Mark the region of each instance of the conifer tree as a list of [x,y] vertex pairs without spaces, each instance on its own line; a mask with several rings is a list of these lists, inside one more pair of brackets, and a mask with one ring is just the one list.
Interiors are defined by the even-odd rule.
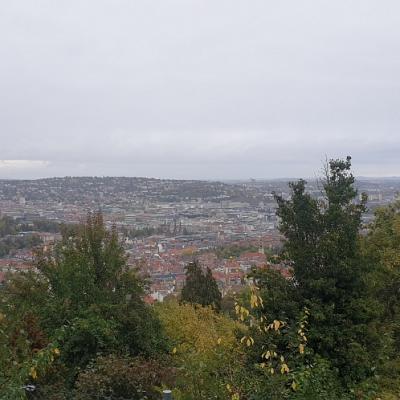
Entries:
[[201,267],[197,261],[190,262],[185,268],[186,270],[186,281],[181,293],[181,301],[193,304],[198,304],[202,306],[211,306],[217,310],[219,310],[221,305],[221,295],[217,283],[213,277],[209,267],[204,275]]
[[287,257],[292,262],[296,289],[302,306],[308,307],[311,313],[309,338],[311,346],[315,352],[330,360],[348,382],[361,380],[371,374],[379,359],[381,347],[381,340],[376,326],[373,322],[381,310],[380,303],[370,295],[365,279],[369,265],[361,256],[359,235],[362,214],[365,210],[366,197],[362,196],[361,202],[356,201],[357,192],[354,186],[354,178],[350,171],[351,157],[344,160],[331,160],[326,169],[326,175],[323,181],[323,200],[317,199],[306,192],[306,182],[302,180],[290,184],[291,196],[289,201],[275,195],[279,207],[277,213],[281,220],[280,230],[286,238],[285,249]]

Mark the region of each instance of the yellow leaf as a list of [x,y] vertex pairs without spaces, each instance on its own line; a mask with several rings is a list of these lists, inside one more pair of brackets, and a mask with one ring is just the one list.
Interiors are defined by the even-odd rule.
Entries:
[[289,372],[289,368],[288,368],[287,364],[283,363],[281,366],[281,371],[280,369],[281,374],[287,373]]
[[177,349],[175,346],[172,351],[173,354],[176,354],[177,350]]
[[252,294],[250,300],[251,309],[252,308],[254,308],[258,306],[258,299],[256,295],[254,294]]
[[35,368],[33,367],[31,367],[30,370],[30,374],[29,374],[33,379],[37,379],[37,372]]
[[297,390],[297,385],[295,381],[293,381],[291,385],[292,390],[295,391]]
[[304,352],[304,345],[302,344],[299,345],[299,350],[300,354],[303,354]]

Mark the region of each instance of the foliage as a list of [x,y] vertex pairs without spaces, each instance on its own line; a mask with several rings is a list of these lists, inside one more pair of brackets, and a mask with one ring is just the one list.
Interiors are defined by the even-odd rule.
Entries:
[[301,299],[299,295],[296,283],[293,279],[287,279],[278,271],[264,268],[262,269],[253,269],[249,275],[249,278],[256,282],[259,290],[259,294],[263,300],[264,309],[268,311],[268,317],[274,319],[280,319],[291,323],[296,322],[301,310]]
[[218,310],[221,308],[221,295],[216,282],[212,275],[211,271],[208,267],[205,274],[204,274],[200,265],[195,261],[186,265],[186,281],[181,293],[181,298],[183,302],[187,302],[191,304],[198,304],[204,306],[211,306]]
[[7,236],[1,239],[0,240],[0,257],[4,257],[14,253],[18,250],[25,249],[29,249],[36,246],[40,245],[42,242],[38,235],[34,234],[24,234],[26,235]]
[[125,400],[160,399],[161,387],[166,384],[171,385],[173,376],[173,372],[171,368],[157,360],[148,360],[141,358],[118,357],[114,355],[105,356],[99,357],[82,372],[78,376],[74,393],[74,399],[79,400],[107,400],[105,399]]
[[2,216],[0,219],[0,238],[10,235],[15,235],[21,232],[28,231],[38,231],[51,232],[55,233],[60,231],[60,223],[54,221],[43,219],[34,219],[31,223],[27,223],[16,220],[11,217],[6,216]]
[[38,253],[36,263],[39,273],[17,274],[2,291],[1,307],[7,315],[12,315],[15,320],[23,320],[29,315],[33,314],[40,330],[50,343],[59,342],[61,354],[60,361],[66,369],[65,377],[70,388],[73,384],[77,373],[100,354],[118,353],[132,356],[140,355],[144,357],[155,356],[165,351],[167,344],[159,322],[151,308],[143,302],[144,286],[135,271],[128,269],[124,252],[115,229],[110,231],[105,228],[101,214],[90,214],[86,224],[64,232],[62,239],[53,249]]
[[127,237],[131,239],[148,237],[157,234],[161,234],[165,233],[163,227],[159,227],[155,228],[154,227],[134,228],[128,228],[124,227],[122,228],[121,229],[122,233]]
[[[241,340],[242,345],[247,349],[247,370],[252,372],[240,398],[258,400],[267,399],[314,400],[312,399],[341,400],[350,399],[341,386],[337,373],[331,366],[329,361],[315,355],[313,351],[308,345],[308,338],[310,313],[306,308],[295,318],[290,322],[271,318],[267,307],[264,303],[262,295],[266,293],[254,284],[249,292],[248,307],[240,302],[236,303],[236,312],[239,320],[248,326],[248,330]],[[263,285],[261,279],[255,279],[255,283]],[[273,275],[263,272],[268,277]]]
[[44,375],[60,353],[56,342],[47,344],[42,332],[38,326],[35,318],[31,315],[27,315],[25,319],[21,321],[15,320],[10,316],[0,313],[0,398],[6,400],[24,399],[26,394],[24,387],[28,384],[35,384],[38,377]]
[[400,315],[400,294],[399,290],[400,284],[400,200],[386,207],[378,208],[375,212],[375,218],[369,229],[368,235],[364,239],[363,244],[367,257],[380,265],[376,282],[380,283],[378,290],[379,298],[384,302],[387,313],[386,317],[392,320]]
[[176,392],[174,398],[183,400],[200,399],[225,399],[230,397],[229,389],[233,390],[234,387],[239,387],[244,383],[241,379],[244,355],[237,340],[237,333],[243,331],[244,327],[227,317],[217,313],[211,307],[195,307],[189,304],[180,304],[176,301],[172,300],[164,303],[157,304],[157,312],[167,335],[170,339],[174,348],[172,352],[173,363],[176,368]]
[[[223,301],[210,269],[204,271],[196,261],[186,266],[187,277],[180,304],[175,298],[151,307],[144,303],[145,284],[134,270],[128,268],[125,254],[115,228],[107,229],[100,214],[89,214],[86,224],[60,227],[63,239],[53,247],[37,253],[35,271],[15,275],[0,292],[0,399],[26,399],[24,385],[33,384],[38,388],[29,398],[55,400],[84,399],[159,399],[162,386],[174,388],[174,399],[285,400],[391,400],[400,398],[400,308],[400,202],[378,209],[366,235],[360,236],[361,218],[366,206],[365,197],[358,203],[349,158],[342,160],[331,160],[322,183],[322,198],[316,198],[307,193],[305,180],[290,184],[291,192],[288,200],[276,195],[281,231],[286,238],[284,251],[279,257],[292,267],[292,278],[286,279],[278,272],[265,268],[253,269],[247,280],[248,286],[237,294],[230,293]],[[21,227],[3,216],[0,220],[0,235],[15,235]]]
[[400,202],[398,201],[385,207],[378,208],[375,212],[375,219],[369,227],[368,233],[363,239],[363,249],[365,256],[377,266],[369,278],[369,283],[375,295],[384,306],[384,311],[382,314],[381,323],[385,331],[385,336],[391,339],[388,358],[378,372],[380,376],[379,384],[386,396],[396,398],[400,397],[400,381],[399,377],[400,369],[400,359],[398,355],[400,350]]
[[229,291],[222,297],[221,302],[221,306],[220,311],[226,315],[232,318],[236,317],[235,316],[235,310],[234,308],[237,295],[238,294],[232,291]]
[[58,222],[52,220],[42,219],[34,219],[31,223],[25,224],[27,223],[23,223],[19,224],[18,229],[21,231],[39,231],[44,232],[59,233],[61,229],[62,225]]
[[60,224],[55,222],[42,219],[35,220],[28,224],[19,222],[19,221],[7,216],[2,216],[0,219],[0,257],[2,257],[14,254],[17,250],[35,247],[42,244],[42,240],[33,231],[60,232]]
[[0,219],[0,238],[3,238],[4,236],[11,235],[15,235],[18,231],[17,225],[13,218],[6,216],[2,216]]
[[286,238],[285,249],[288,259],[292,262],[297,295],[301,305],[308,307],[311,312],[311,329],[309,335],[310,345],[316,353],[330,361],[333,367],[337,368],[343,380],[349,385],[369,377],[380,362],[382,351],[384,345],[377,321],[382,310],[380,303],[371,295],[365,278],[370,271],[369,264],[363,257],[360,250],[359,231],[361,227],[361,217],[365,209],[365,195],[359,204],[354,201],[357,194],[354,184],[354,178],[350,171],[351,164],[349,156],[346,160],[330,160],[323,186],[324,200],[317,200],[305,191],[305,180],[290,184],[291,196],[288,201],[277,195],[278,209],[277,213],[281,220],[280,229]]

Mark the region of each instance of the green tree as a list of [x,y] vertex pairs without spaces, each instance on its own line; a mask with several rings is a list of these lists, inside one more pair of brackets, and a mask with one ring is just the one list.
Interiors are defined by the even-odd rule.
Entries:
[[[368,235],[364,238],[364,249],[368,258],[372,260],[381,267],[377,271],[377,275],[375,281],[378,285],[378,295],[385,306],[385,316],[392,321],[400,317],[400,214],[400,200],[385,207],[378,208],[375,212],[375,216],[374,220],[369,227]],[[400,341],[398,349],[400,350]]]
[[19,274],[12,279],[2,292],[0,305],[5,315],[23,320],[27,315],[34,314],[38,321],[39,327],[50,344],[55,341],[60,343],[60,361],[67,369],[66,375],[71,386],[74,382],[77,371],[85,367],[89,362],[100,354],[124,354],[131,356],[154,357],[166,350],[166,341],[162,333],[161,325],[152,308],[143,302],[144,283],[138,276],[137,272],[128,268],[126,257],[115,228],[106,229],[101,213],[88,214],[87,222],[73,229],[64,231],[62,240],[51,249],[37,255],[36,266],[39,273]]
[[365,210],[366,197],[363,195],[360,203],[355,202],[357,192],[354,186],[354,178],[350,171],[352,160],[348,156],[346,160],[331,160],[327,166],[325,178],[322,182],[323,192],[323,200],[318,200],[306,192],[306,182],[302,180],[290,184],[291,196],[288,201],[279,196],[275,196],[278,206],[277,213],[281,220],[280,231],[286,237],[285,252],[293,267],[293,276],[300,305],[309,308],[311,313],[309,338],[311,347],[316,353],[329,360],[347,383],[352,384],[371,375],[379,362],[382,348],[382,342],[377,322],[382,309],[380,303],[371,295],[366,278],[371,269],[369,264],[361,254],[359,234],[362,214]]
[[385,336],[391,338],[390,354],[379,373],[383,377],[379,382],[385,393],[392,393],[392,397],[386,394],[387,398],[394,399],[400,397],[400,360],[399,356],[400,348],[400,200],[387,206],[378,208],[375,212],[375,218],[368,228],[368,233],[363,239],[363,247],[366,258],[372,261],[377,267],[369,277],[370,285],[376,296],[384,306],[384,311],[380,322],[385,332]]
[[193,304],[198,304],[204,306],[211,306],[217,310],[220,310],[221,306],[221,293],[218,288],[217,281],[213,278],[211,270],[208,267],[205,274],[197,261],[188,263],[186,267],[186,281],[181,293],[181,301]]

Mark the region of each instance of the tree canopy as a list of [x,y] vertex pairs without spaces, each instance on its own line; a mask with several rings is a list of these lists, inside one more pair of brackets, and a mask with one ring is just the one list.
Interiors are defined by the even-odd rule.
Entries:
[[222,297],[215,279],[213,278],[211,270],[208,267],[205,274],[196,260],[186,265],[186,280],[181,293],[181,301],[193,304],[198,304],[202,306],[211,306],[218,310],[221,308],[221,299]]
[[346,160],[331,160],[327,166],[325,176],[321,183],[322,189],[321,198],[312,197],[306,190],[306,182],[302,180],[290,184],[291,196],[287,201],[280,196],[275,196],[278,204],[277,213],[281,220],[280,229],[286,240],[284,248],[288,259],[292,264],[294,279],[301,304],[309,308],[311,313],[310,324],[312,328],[309,335],[310,344],[317,353],[328,358],[341,373],[343,379],[352,381],[366,378],[376,368],[382,346],[380,335],[374,322],[382,310],[380,303],[370,295],[365,278],[370,271],[368,262],[363,258],[360,246],[359,233],[362,222],[361,218],[366,206],[366,196],[362,195],[362,201],[356,202],[357,191],[354,186],[354,178],[350,170],[352,161],[348,156]]
[[[86,223],[79,226],[73,233],[66,230],[61,240],[52,250],[44,250],[38,253],[36,260],[37,272],[16,275],[3,290],[1,306],[3,314],[17,322],[17,326],[32,314],[43,343],[37,350],[48,343],[57,342],[60,347],[60,356],[59,360],[66,369],[66,376],[72,386],[77,372],[100,355],[119,354],[134,356],[152,357],[166,350],[166,342],[161,326],[152,309],[143,302],[144,283],[138,276],[136,271],[128,268],[126,257],[115,228],[106,229],[101,213],[89,214]],[[27,340],[33,347],[35,339],[28,330]]]

